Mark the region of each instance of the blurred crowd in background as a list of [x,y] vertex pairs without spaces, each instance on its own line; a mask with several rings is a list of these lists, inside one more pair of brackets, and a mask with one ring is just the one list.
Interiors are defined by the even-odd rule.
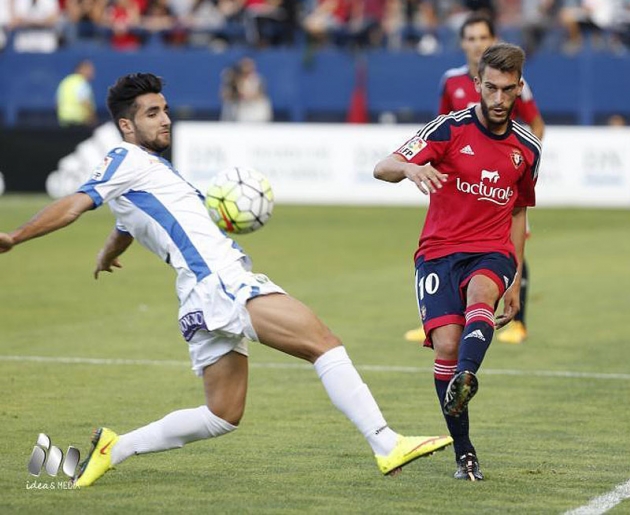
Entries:
[[505,39],[521,44],[530,55],[541,48],[572,54],[587,48],[617,53],[630,52],[630,0],[497,0],[475,1],[440,0],[0,0],[0,49],[22,52],[53,52],[64,46],[81,45],[108,46],[116,50],[134,50],[151,45],[161,45],[220,50],[231,46],[240,45],[256,48],[291,46],[359,48],[384,48],[393,51],[409,47],[428,55],[458,48],[458,29],[465,16],[474,11],[484,11],[493,18]]

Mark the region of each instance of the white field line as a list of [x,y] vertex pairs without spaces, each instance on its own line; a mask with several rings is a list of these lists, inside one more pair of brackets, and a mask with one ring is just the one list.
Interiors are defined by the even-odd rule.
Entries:
[[[128,359],[106,358],[66,357],[42,356],[6,355],[0,355],[0,361],[53,363],[70,364],[117,365],[158,366],[189,366],[189,361],[171,360]],[[566,378],[581,378],[630,381],[630,374],[564,371],[526,370],[505,369],[484,369],[480,373],[490,375],[551,377]],[[433,373],[433,368],[423,367],[364,365],[356,365],[357,369],[364,371],[376,372],[417,373]],[[312,365],[303,363],[250,363],[250,367],[259,368],[300,369],[311,369]]]
[[[190,362],[177,360],[118,359],[105,358],[60,357],[36,356],[0,355],[0,362],[27,362],[73,364],[110,365],[161,366],[188,366]],[[528,376],[569,378],[583,378],[630,381],[630,374],[612,374],[565,371],[552,371],[536,370],[532,371],[508,369],[487,369],[482,372],[489,375]],[[567,512],[563,515],[602,515],[626,499],[630,498],[630,480],[618,486],[613,490],[592,500],[588,504]],[[431,373],[433,368],[393,366],[357,365],[358,370],[378,372],[414,373]],[[301,363],[250,363],[251,368],[312,369],[312,365]]]
[[613,508],[624,500],[630,498],[630,479],[627,482],[619,485],[614,489],[607,493],[593,499],[587,504],[573,510],[565,512],[565,515],[601,515]]

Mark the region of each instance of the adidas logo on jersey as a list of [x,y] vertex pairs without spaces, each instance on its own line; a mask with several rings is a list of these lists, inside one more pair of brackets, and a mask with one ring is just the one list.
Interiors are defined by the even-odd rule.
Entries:
[[486,339],[481,331],[482,330],[476,329],[478,330],[475,330],[466,336],[465,337],[464,339],[473,338],[475,338],[480,339],[480,340],[485,342],[487,340]]
[[470,145],[467,145],[461,149],[460,152],[460,153],[470,155],[475,155],[475,154]]

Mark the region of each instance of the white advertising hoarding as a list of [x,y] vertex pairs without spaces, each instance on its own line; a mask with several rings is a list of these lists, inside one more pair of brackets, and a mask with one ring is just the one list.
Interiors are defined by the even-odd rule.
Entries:
[[[393,186],[373,179],[372,172],[375,163],[399,147],[420,128],[414,125],[291,124],[287,123],[249,124],[201,122],[177,122],[174,129],[173,160],[175,167],[193,184],[204,192],[216,171],[232,166],[249,166],[257,169],[269,177],[278,203],[418,205],[426,205],[428,201],[409,180]],[[543,153],[537,189],[538,206],[630,207],[630,128],[595,127],[548,127],[544,138]]]

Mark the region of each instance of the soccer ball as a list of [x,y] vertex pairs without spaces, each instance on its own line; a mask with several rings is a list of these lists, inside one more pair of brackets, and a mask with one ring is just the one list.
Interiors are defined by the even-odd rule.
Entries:
[[218,172],[207,190],[205,204],[213,221],[222,229],[229,233],[240,234],[250,233],[262,227],[269,219],[272,213],[274,202],[274,196],[268,179],[261,173],[254,169],[247,167],[233,167]]

